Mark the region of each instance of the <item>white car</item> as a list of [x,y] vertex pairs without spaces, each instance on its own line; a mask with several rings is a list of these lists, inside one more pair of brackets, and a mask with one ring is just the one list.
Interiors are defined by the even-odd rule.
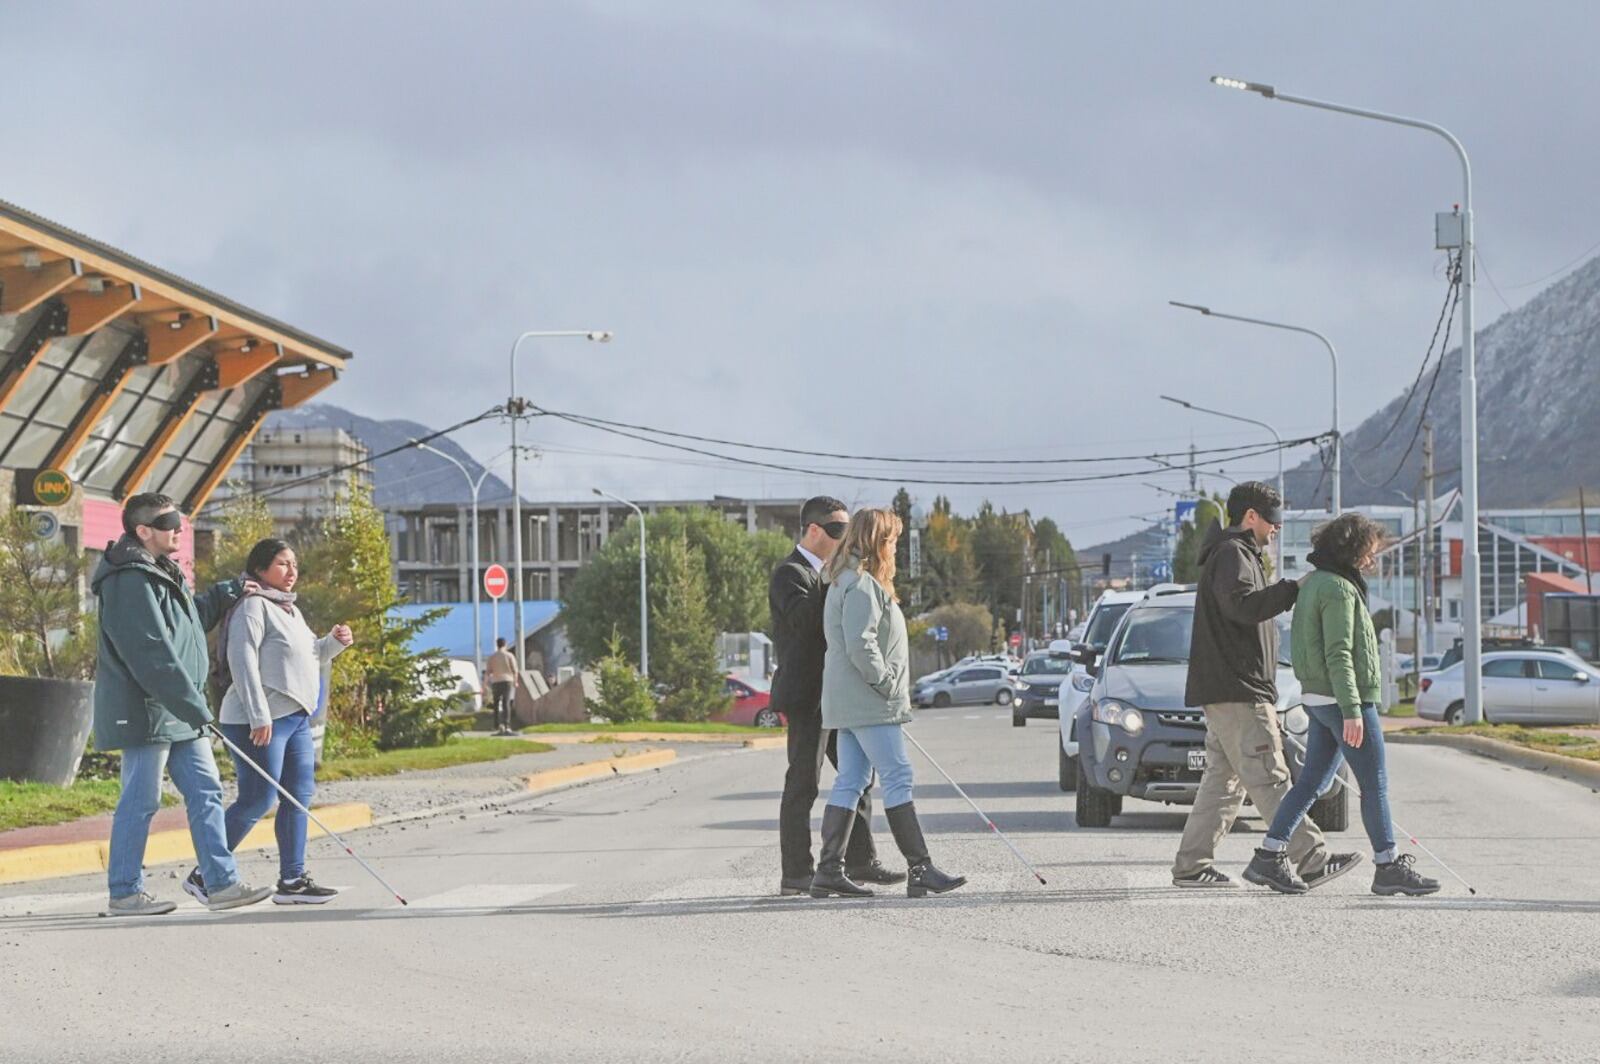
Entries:
[[[1093,677],[1088,674],[1083,663],[1074,665],[1067,679],[1060,685],[1058,713],[1059,753],[1058,779],[1061,790],[1072,792],[1077,786],[1078,743],[1074,730],[1077,711],[1093,686]],[[1106,591],[1098,598],[1084,624],[1083,638],[1063,648],[1069,652],[1082,647],[1090,647],[1098,651],[1104,650],[1123,615],[1134,603],[1145,600],[1146,591]],[[1055,653],[1065,640],[1050,644],[1050,650]]]
[[[1484,720],[1495,723],[1600,725],[1600,670],[1569,650],[1548,648],[1486,652],[1482,656]],[[1457,662],[1444,670],[1423,675],[1415,706],[1419,717],[1454,724],[1463,723],[1464,705],[1463,663]]]

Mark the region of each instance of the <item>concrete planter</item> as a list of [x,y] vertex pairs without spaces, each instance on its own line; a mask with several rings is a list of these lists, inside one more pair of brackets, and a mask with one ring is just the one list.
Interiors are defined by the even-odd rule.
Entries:
[[93,722],[93,683],[89,681],[48,679],[25,677],[0,677],[0,779],[41,782],[61,786],[71,785],[77,773]]

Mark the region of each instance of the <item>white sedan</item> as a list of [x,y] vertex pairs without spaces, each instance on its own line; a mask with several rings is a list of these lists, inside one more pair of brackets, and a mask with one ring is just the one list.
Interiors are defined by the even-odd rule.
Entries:
[[[1487,652],[1482,657],[1484,718],[1493,723],[1600,725],[1600,670],[1569,650],[1549,649]],[[1464,708],[1463,663],[1458,662],[1449,668],[1423,676],[1416,702],[1418,717],[1453,724],[1462,723]]]

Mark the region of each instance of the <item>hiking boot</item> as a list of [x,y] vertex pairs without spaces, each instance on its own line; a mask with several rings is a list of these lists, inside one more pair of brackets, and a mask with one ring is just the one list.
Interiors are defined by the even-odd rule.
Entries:
[[1253,884],[1267,887],[1279,893],[1297,895],[1306,893],[1309,887],[1295,872],[1291,866],[1285,851],[1272,851],[1262,848],[1257,848],[1251,861],[1243,873],[1243,879]]
[[808,875],[794,877],[786,876],[781,879],[780,890],[780,896],[795,896],[809,893],[814,876]]
[[810,895],[815,898],[839,897],[871,897],[874,892],[853,882],[844,872],[844,855],[855,816],[855,809],[846,809],[829,804],[825,806],[821,829],[821,846],[817,868],[809,888]]
[[265,900],[274,893],[271,887],[253,888],[241,881],[220,890],[208,893],[206,905],[210,911],[221,911],[253,905]]
[[1196,872],[1182,877],[1175,875],[1172,880],[1174,886],[1182,888],[1231,888],[1236,886],[1233,880],[1213,867],[1208,866]]
[[114,917],[127,916],[150,916],[168,914],[176,908],[176,903],[169,901],[158,901],[152,894],[141,892],[123,897],[110,899],[105,915]]
[[183,882],[182,889],[188,894],[204,905],[208,904],[208,895],[204,886],[203,879],[200,869],[196,866]]
[[316,884],[309,875],[303,874],[295,880],[278,880],[272,901],[279,905],[306,904],[323,904],[333,899],[339,893],[336,889]]
[[1322,868],[1315,873],[1303,875],[1303,879],[1308,889],[1315,889],[1346,873],[1361,862],[1361,855],[1354,853],[1339,853],[1337,854],[1328,854],[1326,862]]
[[967,881],[965,877],[942,872],[931,861],[913,802],[908,802],[885,810],[885,814],[898,847],[908,862],[907,896],[911,898],[925,897],[929,893],[942,894],[964,886]]
[[1410,854],[1400,854],[1393,862],[1376,864],[1372,893],[1387,896],[1397,895],[1414,896],[1430,895],[1439,891],[1440,882],[1423,876],[1414,869],[1415,857]]
[[846,876],[857,883],[867,883],[881,885],[894,885],[906,881],[908,875],[888,868],[875,858],[870,864],[854,867],[846,866]]

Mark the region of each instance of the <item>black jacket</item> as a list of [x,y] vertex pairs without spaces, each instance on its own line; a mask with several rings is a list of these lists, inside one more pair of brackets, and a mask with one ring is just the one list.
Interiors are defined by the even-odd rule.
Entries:
[[1189,707],[1224,702],[1277,702],[1276,678],[1280,635],[1272,618],[1294,607],[1299,585],[1295,580],[1282,580],[1268,586],[1261,554],[1251,533],[1240,528],[1212,526],[1197,556],[1202,568],[1198,583],[1185,701]]
[[772,621],[772,633],[778,668],[771,685],[771,707],[787,715],[819,714],[826,643],[823,627],[823,613],[826,591],[820,576],[797,548],[776,567],[769,582],[769,605]]

